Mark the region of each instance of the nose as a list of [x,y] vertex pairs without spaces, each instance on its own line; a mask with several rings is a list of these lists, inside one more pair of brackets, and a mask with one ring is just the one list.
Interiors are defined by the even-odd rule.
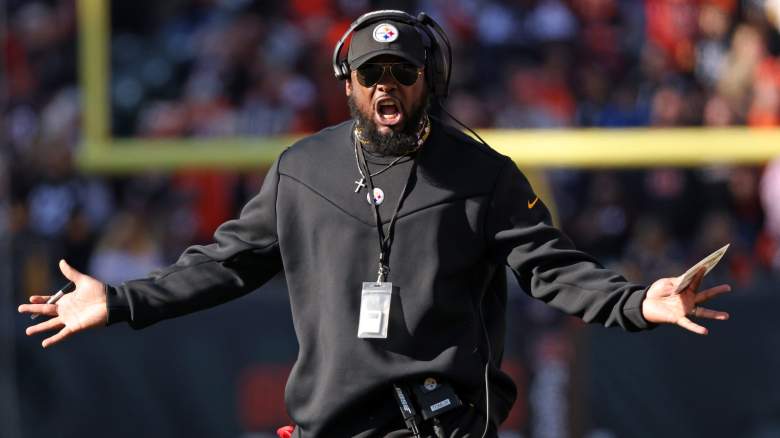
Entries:
[[394,77],[391,73],[389,68],[386,66],[384,67],[382,75],[377,83],[377,89],[384,92],[395,89],[399,86]]

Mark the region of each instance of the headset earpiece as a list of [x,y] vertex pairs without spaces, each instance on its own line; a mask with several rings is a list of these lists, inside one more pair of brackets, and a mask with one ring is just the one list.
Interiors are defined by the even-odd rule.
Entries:
[[350,78],[350,69],[348,64],[345,60],[340,62],[338,69],[338,74],[337,72],[336,78],[339,80],[345,80]]
[[434,20],[424,12],[420,12],[416,18],[430,41],[430,60],[426,62],[426,68],[432,70],[431,77],[431,90],[436,97],[443,99],[447,97],[448,93],[451,71],[452,58],[451,45],[446,34],[436,21]]

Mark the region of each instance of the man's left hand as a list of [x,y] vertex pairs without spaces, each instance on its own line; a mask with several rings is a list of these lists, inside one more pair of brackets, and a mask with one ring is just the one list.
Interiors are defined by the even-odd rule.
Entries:
[[694,277],[688,287],[677,293],[675,291],[682,277],[659,279],[650,286],[642,306],[642,312],[644,317],[648,322],[674,324],[693,332],[702,335],[708,335],[708,329],[693,322],[690,318],[703,318],[721,320],[726,320],[730,317],[728,313],[704,308],[698,305],[720,294],[731,291],[731,286],[724,284],[702,291],[697,292],[705,272],[702,268]]

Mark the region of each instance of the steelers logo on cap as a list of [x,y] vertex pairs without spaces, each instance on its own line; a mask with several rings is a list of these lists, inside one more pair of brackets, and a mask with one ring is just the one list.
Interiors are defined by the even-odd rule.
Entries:
[[387,43],[395,41],[398,37],[398,31],[396,27],[388,23],[381,23],[374,28],[373,33],[373,39],[378,42],[383,43]]

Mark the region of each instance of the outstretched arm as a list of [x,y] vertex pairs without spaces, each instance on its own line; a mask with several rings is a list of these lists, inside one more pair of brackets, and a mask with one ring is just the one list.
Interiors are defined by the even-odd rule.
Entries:
[[55,304],[46,304],[48,296],[31,296],[31,303],[19,307],[20,312],[39,314],[54,317],[49,320],[31,327],[26,332],[30,335],[60,328],[59,333],[43,341],[44,348],[60,341],[74,333],[94,327],[125,321],[133,328],[142,328],[161,320],[178,316],[215,306],[241,296],[259,287],[282,269],[276,232],[276,194],[278,178],[277,167],[275,162],[267,175],[260,192],[246,204],[239,218],[223,223],[215,233],[213,244],[192,246],[185,251],[176,263],[143,279],[131,280],[116,286],[104,284],[75,270],[62,261],[59,265],[66,277],[75,283],[77,290],[64,296]]
[[225,222],[215,231],[213,244],[189,246],[175,264],[152,274],[147,278],[128,281],[119,285],[107,287],[108,325],[124,321],[134,328],[140,329],[165,319],[172,318],[213,307],[244,295],[260,287],[280,271],[282,267],[276,224],[277,191],[279,178],[277,160],[268,172],[259,193],[244,206],[239,218]]
[[75,290],[63,296],[54,304],[45,304],[50,296],[30,296],[30,304],[20,305],[18,309],[20,313],[26,313],[53,317],[48,320],[29,327],[25,332],[29,336],[53,330],[59,330],[57,333],[44,339],[41,345],[45,348],[57,343],[76,333],[92,328],[106,325],[108,318],[108,313],[106,302],[105,284],[89,276],[78,272],[61,259],[59,266],[64,276],[75,284]]
[[674,292],[682,278],[666,278],[658,280],[649,287],[629,282],[619,274],[605,268],[589,255],[577,250],[569,239],[559,230],[552,226],[549,213],[515,165],[508,160],[497,181],[487,222],[488,237],[492,254],[497,263],[505,263],[511,267],[523,289],[533,296],[569,314],[581,317],[584,321],[611,326],[618,325],[629,331],[646,329],[661,323],[675,324],[699,334],[706,334],[707,330],[689,319],[691,317],[725,320],[729,314],[695,306],[731,289],[727,284],[697,293],[704,272],[699,272],[689,286],[678,294]]

